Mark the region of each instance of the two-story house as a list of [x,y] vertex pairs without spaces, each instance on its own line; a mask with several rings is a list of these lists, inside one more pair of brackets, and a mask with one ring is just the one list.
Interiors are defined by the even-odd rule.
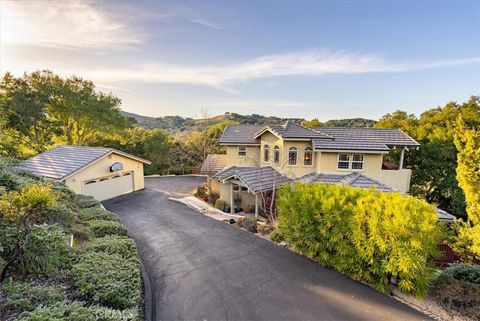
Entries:
[[[378,189],[388,191],[397,191],[404,194],[409,190],[411,170],[403,168],[404,152],[420,146],[417,141],[398,129],[362,128],[307,128],[291,122],[287,122],[281,125],[266,126],[262,125],[230,125],[226,127],[219,143],[226,147],[225,168],[212,176],[214,188],[220,194],[220,198],[230,205],[232,213],[237,208],[245,208],[253,203],[258,213],[259,194],[270,191],[285,183],[293,181],[335,183],[353,186],[364,187],[374,186]],[[401,149],[398,169],[394,170],[383,169],[384,157],[392,149]]]

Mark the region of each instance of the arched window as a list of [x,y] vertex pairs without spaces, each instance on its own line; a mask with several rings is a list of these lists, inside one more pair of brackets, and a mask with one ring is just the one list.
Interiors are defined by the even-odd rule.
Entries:
[[311,147],[306,147],[304,151],[304,166],[311,166],[313,163],[313,151]]
[[288,156],[288,164],[292,166],[295,166],[297,163],[297,149],[296,147],[292,147],[289,149]]
[[264,151],[263,156],[264,156],[263,158],[264,162],[269,162],[270,156],[270,152],[269,147],[268,145],[264,145]]
[[277,146],[275,146],[273,152],[273,159],[274,163],[278,164],[280,161],[280,148]]

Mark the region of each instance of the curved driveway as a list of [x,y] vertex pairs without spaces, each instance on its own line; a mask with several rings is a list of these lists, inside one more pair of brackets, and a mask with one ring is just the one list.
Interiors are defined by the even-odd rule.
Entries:
[[323,268],[303,257],[240,229],[204,216],[178,203],[167,200],[169,195],[178,197],[188,194],[204,180],[199,177],[166,177],[162,178],[145,178],[147,189],[103,202],[108,210],[118,213],[136,242],[146,271],[146,312],[148,320],[426,320],[428,317],[393,299],[334,271]]

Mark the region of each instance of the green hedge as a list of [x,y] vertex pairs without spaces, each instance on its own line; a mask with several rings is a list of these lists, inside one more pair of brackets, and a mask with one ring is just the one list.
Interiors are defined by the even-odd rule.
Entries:
[[90,208],[82,209],[79,213],[79,218],[84,221],[101,220],[113,221],[117,221],[119,220],[117,215],[113,213],[107,211],[99,207],[94,207]]
[[114,235],[127,236],[127,231],[125,227],[120,223],[115,221],[97,220],[92,221],[87,221],[88,225],[91,231],[95,237],[102,237],[108,235]]
[[99,238],[96,238],[86,244],[85,250],[91,252],[100,252],[110,254],[116,254],[120,256],[125,259],[137,259],[137,249],[135,243],[133,239],[128,238],[121,236],[112,235],[103,237]]
[[3,307],[4,311],[17,311],[21,312],[26,311],[32,311],[38,306],[43,305],[41,306],[52,305],[64,301],[65,297],[61,290],[53,286],[48,286],[36,285],[24,282],[15,282],[9,281],[3,284],[3,291],[5,295],[5,299]]
[[79,261],[72,268],[71,275],[77,290],[78,299],[85,300],[112,308],[123,309],[138,307],[141,300],[141,286],[140,267],[138,261],[134,260],[127,260],[117,254],[111,254],[91,252],[86,252],[80,256]]
[[34,225],[31,232],[28,236],[26,245],[23,254],[20,258],[18,263],[21,271],[25,273],[35,273],[45,275],[49,275],[68,265],[69,261],[69,250],[66,239],[66,235],[61,227],[57,225],[45,225]]
[[95,197],[78,194],[75,197],[75,201],[78,206],[78,207],[83,208],[99,207],[100,206],[100,202],[99,202],[94,198]]
[[279,189],[277,203],[279,214],[279,233],[299,252],[315,260],[320,264],[348,274],[355,279],[371,283],[380,290],[385,292],[390,290],[390,279],[395,278],[400,289],[405,292],[413,292],[419,295],[425,295],[430,281],[435,270],[429,263],[429,259],[438,255],[437,245],[443,237],[444,230],[442,225],[437,222],[437,216],[433,206],[412,197],[408,197],[395,193],[385,193],[377,191],[336,185],[310,184],[297,183],[292,186],[288,185]]
[[118,310],[97,306],[85,306],[79,302],[72,303],[64,303],[53,306],[39,307],[32,312],[23,314],[18,320],[25,321],[66,321],[64,320],[73,321],[139,321],[140,319],[138,312],[134,309],[124,310]]

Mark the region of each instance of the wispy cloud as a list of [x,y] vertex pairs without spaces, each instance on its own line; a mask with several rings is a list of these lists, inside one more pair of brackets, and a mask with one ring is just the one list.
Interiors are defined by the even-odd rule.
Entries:
[[103,69],[102,67],[84,66],[66,67],[55,62],[38,65],[34,63],[24,64],[20,66],[5,66],[7,70],[17,72],[29,71],[47,68],[64,75],[75,74],[105,84],[123,84],[144,83],[159,84],[163,83],[176,84],[204,85],[228,91],[235,92],[233,85],[255,79],[290,76],[317,76],[339,74],[394,73],[437,68],[444,68],[461,65],[476,64],[480,63],[480,57],[461,59],[426,61],[392,61],[373,54],[365,54],[343,50],[336,51],[330,50],[309,50],[298,52],[263,56],[233,64],[216,66],[212,65],[203,66],[177,65],[158,63],[134,65]]
[[100,49],[123,48],[141,43],[145,37],[140,31],[124,23],[106,10],[101,10],[98,5],[93,5],[90,1],[79,0],[75,1],[57,1],[53,2],[39,1],[0,1],[1,40],[4,45],[13,44],[53,47],[72,49],[87,48]]
[[191,66],[181,65],[153,64],[133,66],[129,68],[85,70],[81,71],[85,76],[108,82],[174,83],[179,84],[205,85],[226,90],[232,90],[232,85],[254,79],[285,76],[319,76],[333,74],[393,73],[455,66],[480,63],[480,57],[461,59],[417,62],[418,61],[399,62],[391,61],[375,55],[351,52],[343,50],[339,51],[321,50],[309,50],[309,51],[263,56],[240,63],[220,66]]

